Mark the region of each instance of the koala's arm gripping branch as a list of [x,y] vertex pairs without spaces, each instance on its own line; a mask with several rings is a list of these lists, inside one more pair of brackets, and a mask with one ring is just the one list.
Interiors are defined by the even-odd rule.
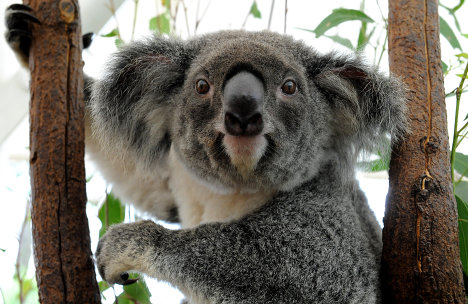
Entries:
[[81,36],[78,1],[74,0],[32,0],[25,4],[30,6],[42,24],[33,28],[29,60],[31,75],[30,136],[30,166],[32,198],[32,218],[36,272],[40,303],[100,303],[100,295],[95,277],[86,212],[86,200],[84,163],[83,84],[81,50]]
[[459,258],[457,213],[450,176],[449,150],[442,70],[440,62],[440,49],[437,4],[436,0],[402,1],[389,1],[389,46],[390,68],[393,73],[401,77],[408,87],[407,93],[411,133],[407,139],[394,147],[390,167],[390,184],[384,221],[382,267],[383,299],[389,303],[465,303],[461,263]]

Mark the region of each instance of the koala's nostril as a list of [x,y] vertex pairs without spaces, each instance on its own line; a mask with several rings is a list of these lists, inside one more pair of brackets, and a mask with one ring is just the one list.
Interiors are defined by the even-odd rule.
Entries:
[[234,114],[230,112],[226,112],[225,115],[225,127],[228,134],[236,136],[240,135],[243,133],[240,119]]
[[246,135],[250,136],[254,136],[260,134],[260,133],[263,129],[263,121],[261,113],[257,113],[248,119],[247,125],[245,131]]
[[261,113],[256,113],[249,117],[243,117],[239,116],[234,113],[230,112],[225,112],[225,128],[228,134],[235,136],[254,136],[260,134],[263,129],[263,121]]

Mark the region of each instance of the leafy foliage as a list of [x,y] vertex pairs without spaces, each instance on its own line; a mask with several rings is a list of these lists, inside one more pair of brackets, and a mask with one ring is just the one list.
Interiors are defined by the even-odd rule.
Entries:
[[[459,212],[460,240],[460,252],[465,274],[468,276],[468,181],[465,180],[468,175],[468,156],[455,151],[462,140],[468,136],[468,121],[463,124],[461,128],[458,125],[459,108],[462,94],[465,90],[464,81],[467,77],[468,70],[467,53],[462,53],[457,56],[459,64],[465,64],[466,68],[463,74],[455,74],[461,78],[459,87],[447,96],[456,96],[456,119],[454,127],[454,135],[452,147],[451,161],[452,169],[452,177]],[[317,38],[323,36],[328,38],[350,49],[359,50],[363,49],[368,44],[370,37],[374,34],[377,24],[368,32],[369,24],[375,23],[373,19],[362,11],[343,8],[339,8],[333,10],[328,16],[323,19],[315,29],[301,29],[313,33]],[[453,30],[444,18],[440,17],[440,33],[450,44],[453,49],[462,50],[458,37],[468,38],[468,34],[462,34],[460,28],[456,13],[464,3],[464,0],[460,0],[458,4],[453,8],[447,7],[442,4],[439,5],[445,9],[453,19],[456,27],[456,31]],[[361,26],[355,46],[350,40],[339,35],[325,35],[329,30],[336,27],[341,24],[350,21],[361,21]],[[373,172],[384,170],[388,170],[388,156],[379,154],[377,160],[360,163],[360,167],[365,170]],[[446,75],[452,70],[452,66],[448,66],[445,62],[442,62],[443,73]],[[382,44],[382,55],[385,50],[387,36]],[[455,170],[458,174],[456,179],[454,175]],[[363,1],[361,7],[362,9],[365,1]],[[464,120],[468,120],[468,114]]]
[[99,237],[102,237],[106,233],[107,229],[110,225],[121,223],[124,221],[125,215],[125,206],[111,193],[109,193],[106,198],[106,200],[102,207],[100,208],[98,216],[102,224],[102,226],[99,232]]
[[336,9],[319,24],[313,31],[316,35],[317,38],[323,35],[330,29],[337,26],[343,22],[352,21],[356,20],[369,23],[373,23],[375,21],[364,13],[358,10],[340,8]]
[[152,18],[151,18],[149,22],[149,29],[159,34],[169,34],[170,32],[170,19],[167,13],[164,13]]
[[462,176],[467,176],[468,172],[468,156],[458,152],[456,152],[455,155],[454,165],[454,169]]
[[261,19],[259,18],[263,17],[261,15],[261,13],[258,8],[257,3],[255,0],[252,4],[250,11],[250,14],[255,18]]
[[[151,294],[143,278],[139,278],[137,282],[130,285],[124,286],[124,292],[118,296],[119,303],[127,303],[132,304],[136,303],[143,304],[151,304],[150,300]],[[135,276],[131,276],[131,278],[135,278]]]
[[[121,223],[124,221],[126,208],[111,192],[106,196],[106,200],[100,209],[98,215],[102,225],[98,235],[101,237],[106,233],[107,229],[110,225]],[[123,291],[120,295],[117,296],[116,301],[120,304],[151,304],[150,300],[151,294],[143,278],[139,278],[138,281],[130,285],[124,286]],[[112,287],[106,281],[100,281],[98,284],[101,293]],[[136,278],[136,274],[131,274],[130,278]]]
[[459,230],[459,235],[460,255],[463,267],[464,274],[468,274],[468,205],[458,196],[456,196],[456,199],[459,216],[458,218]]

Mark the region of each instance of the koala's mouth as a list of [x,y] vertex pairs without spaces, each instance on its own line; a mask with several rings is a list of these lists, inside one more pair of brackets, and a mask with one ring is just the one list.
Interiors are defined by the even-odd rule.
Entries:
[[232,164],[244,178],[248,177],[255,169],[259,161],[265,153],[268,145],[268,142],[264,135],[248,136],[233,136],[225,133],[222,142],[225,152],[229,157]]

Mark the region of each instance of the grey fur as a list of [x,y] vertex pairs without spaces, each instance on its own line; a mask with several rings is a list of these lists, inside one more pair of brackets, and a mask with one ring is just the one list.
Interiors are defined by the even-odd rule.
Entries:
[[[381,301],[379,275],[381,244],[380,228],[355,178],[355,163],[359,152],[375,149],[386,135],[390,135],[393,141],[401,139],[407,129],[405,100],[402,87],[396,79],[387,77],[370,67],[357,55],[321,54],[290,37],[268,32],[223,31],[185,41],[155,37],[126,46],[114,56],[103,79],[94,83],[86,77],[86,96],[92,96],[87,105],[87,148],[118,194],[160,219],[176,219],[176,209],[184,206],[180,198],[171,161],[175,158],[199,184],[200,191],[211,191],[220,197],[267,193],[258,208],[234,219],[216,218],[194,228],[172,231],[150,221],[111,226],[100,241],[96,254],[98,269],[104,279],[112,283],[126,283],[120,275],[132,269],[169,282],[186,294],[188,303],[377,303]],[[224,84],[232,76],[241,70],[255,74],[264,84],[263,119],[265,127],[260,137],[266,143],[256,164],[245,172],[236,165],[222,141],[227,137],[222,133]],[[283,96],[279,89],[287,78],[297,82],[298,92],[291,96]],[[194,84],[198,78],[205,78],[212,86],[207,96],[197,95]]]
[[[238,220],[225,223],[209,223],[195,228],[170,231],[150,221],[113,226],[100,242],[96,255],[101,275],[110,282],[121,282],[120,271],[136,270],[169,282],[182,290],[192,303],[373,303],[380,302],[379,267],[381,244],[380,228],[354,178],[354,169],[357,155],[364,150],[372,150],[387,133],[396,141],[406,132],[405,102],[402,88],[397,80],[385,76],[365,64],[360,56],[321,55],[309,47],[289,37],[267,32],[253,33],[237,31],[229,31],[202,36],[185,42],[172,39],[156,38],[130,45],[116,55],[105,78],[95,85],[92,105],[97,130],[106,145],[121,147],[131,157],[140,160],[148,170],[166,161],[169,144],[173,147],[177,156],[190,172],[205,183],[220,191],[274,191],[278,194],[262,207]],[[245,177],[238,172],[221,146],[221,138],[216,126],[222,121],[222,90],[227,77],[239,70],[246,70],[262,77],[265,87],[264,112],[268,147],[253,173]],[[299,92],[289,100],[278,98],[277,91],[285,79],[291,77],[298,83]],[[200,75],[209,79],[214,89],[209,100],[198,97],[193,86]]]

